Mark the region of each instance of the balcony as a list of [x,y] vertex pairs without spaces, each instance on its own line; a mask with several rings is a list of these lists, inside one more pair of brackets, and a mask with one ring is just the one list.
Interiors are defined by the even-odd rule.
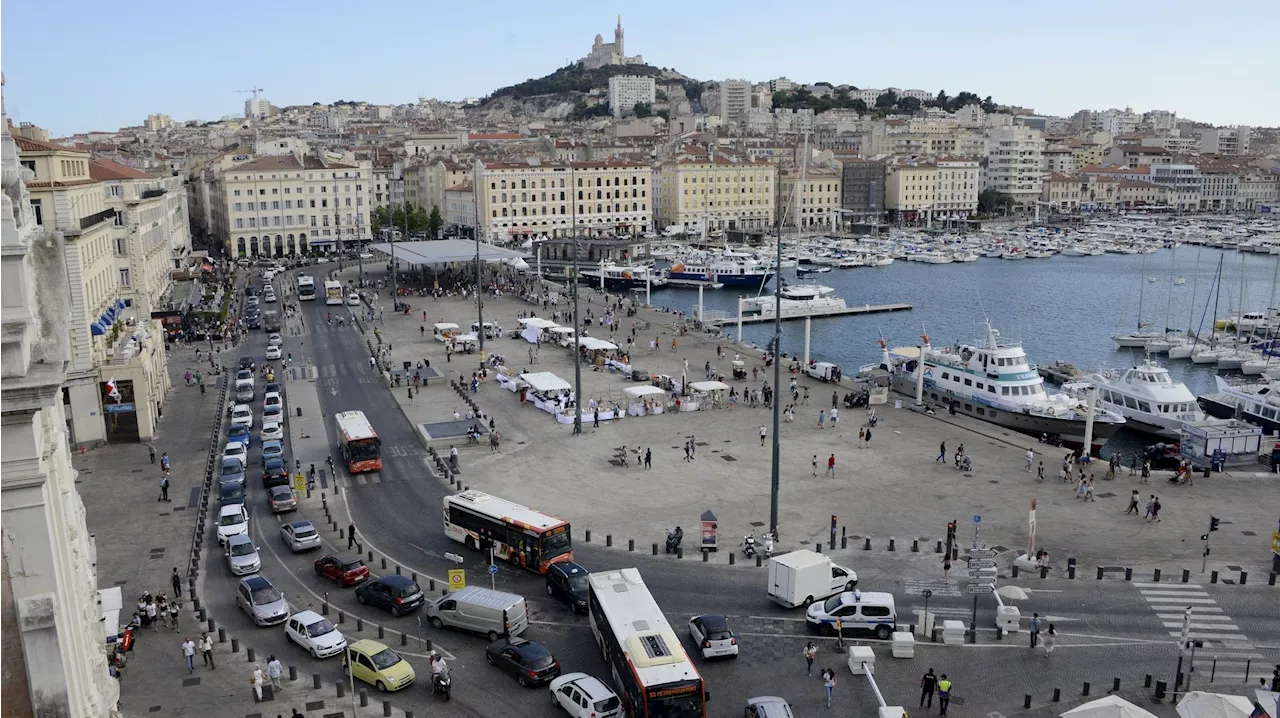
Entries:
[[141,198],[146,199],[163,196],[168,192],[165,188],[157,188],[153,189],[147,189],[141,193]]
[[68,227],[61,230],[66,233],[74,235],[78,235],[99,224],[112,219],[116,215],[117,211],[111,207],[100,212],[80,218],[76,226]]

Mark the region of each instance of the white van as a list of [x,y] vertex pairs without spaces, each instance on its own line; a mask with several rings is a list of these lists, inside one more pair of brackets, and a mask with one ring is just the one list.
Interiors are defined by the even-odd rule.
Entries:
[[471,586],[435,599],[427,605],[426,614],[431,625],[438,629],[446,627],[486,635],[490,641],[496,641],[500,636],[512,637],[518,635],[528,627],[528,617],[525,599],[519,595]]
[[889,640],[896,627],[896,609],[893,595],[886,592],[863,592],[856,590],[839,593],[821,602],[814,602],[807,610],[806,621],[810,630],[826,635],[835,635],[836,621],[840,619],[842,631],[845,635],[871,631],[880,640]]

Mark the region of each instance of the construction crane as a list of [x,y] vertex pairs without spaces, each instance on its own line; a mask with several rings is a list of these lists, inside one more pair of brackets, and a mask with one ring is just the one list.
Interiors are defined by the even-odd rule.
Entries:
[[236,92],[241,93],[249,93],[253,94],[255,100],[258,99],[259,92],[265,92],[264,88],[260,88],[255,85],[251,89],[245,90],[240,90]]

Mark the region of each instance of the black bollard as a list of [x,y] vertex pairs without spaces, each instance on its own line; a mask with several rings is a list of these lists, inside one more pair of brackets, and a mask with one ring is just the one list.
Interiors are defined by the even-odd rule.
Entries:
[[734,552],[730,552],[728,556],[729,556],[729,565],[735,565],[736,561],[736,555]]
[[628,550],[629,552],[633,552],[635,548],[635,544],[634,539],[628,539]]
[[1218,582],[1219,571],[1215,570],[1211,572],[1211,577],[1210,582],[1213,584],[1219,583]]
[[843,535],[841,537],[841,549],[847,549],[847,536]]
[[1018,578],[1019,574],[1019,567],[1015,564],[1011,566],[1011,578]]
[[1060,688],[1054,688],[1052,700],[1054,702],[1060,702],[1061,696],[1061,692]]
[[207,614],[205,609],[201,608],[198,612],[198,620],[202,621],[202,622],[207,620]]
[[1157,582],[1157,583],[1161,581],[1161,577],[1162,573],[1160,568],[1155,568],[1153,574],[1153,582]]
[[918,540],[913,539],[912,543],[911,552],[918,553],[919,549]]
[[1040,578],[1043,579],[1047,577],[1048,567],[1043,565],[1040,569]]
[[896,541],[894,537],[890,537],[888,545],[888,551],[892,552],[896,550]]
[[232,653],[236,653],[239,652],[239,643],[238,639],[233,637],[231,640]]
[[1097,572],[1096,576],[1097,580],[1102,580],[1104,573],[1103,567],[1097,567]]
[[1113,685],[1112,692],[1120,692],[1121,680],[1117,677],[1113,679]]
[[585,537],[585,541],[590,543],[591,539],[591,533],[590,529],[588,529],[584,531]]
[[1167,689],[1167,681],[1157,681],[1155,685],[1154,694],[1153,696],[1155,700],[1162,700],[1165,698]]
[[760,554],[756,554],[755,558],[756,560],[756,566],[758,567],[762,566],[762,557]]
[[435,580],[433,579],[429,579],[429,591],[433,593],[436,589]]
[[[225,628],[219,627],[217,630],[218,635],[219,643],[227,643],[227,638]],[[209,619],[209,630],[213,630],[213,619]]]
[[1074,580],[1076,576],[1076,565],[1072,564],[1068,566],[1068,578]]
[[682,559],[683,557],[683,547],[677,547],[676,551],[676,555],[677,559]]
[[822,553],[822,549],[821,542],[816,542],[815,545],[815,553]]
[[374,557],[373,552],[371,549],[367,554],[367,561],[371,563],[372,562]]
[[340,540],[345,538],[345,529],[341,528],[338,528],[338,537]]
[[401,640],[400,642],[402,646],[407,646],[407,637],[408,639],[407,633],[402,632],[400,635]]
[[362,617],[356,617],[356,631],[360,633],[363,629],[363,621]]
[[612,547],[613,543],[612,535],[607,533],[606,538],[606,547]]
[[345,690],[346,684],[342,682],[338,682],[336,685],[336,694],[338,698],[343,698],[345,695]]
[[1125,581],[1132,581],[1132,568],[1127,568],[1126,566],[1125,571]]
[[337,615],[339,624],[343,624],[345,621],[345,612],[340,610],[339,610]]
[[935,553],[943,553],[942,541],[938,540],[935,545]]
[[418,581],[418,574],[415,572],[411,572],[410,577],[411,575],[411,580],[415,583],[419,582]]
[[251,663],[255,661],[255,652],[254,648],[250,647],[246,647],[247,662]]
[[953,547],[952,552],[952,558],[953,562],[958,561],[959,557],[959,547]]
[[710,551],[702,551],[703,561],[704,563],[709,562]]
[[289,680],[294,681],[298,680],[298,673],[296,665],[289,665]]
[[871,540],[868,536],[864,541],[864,545],[863,550],[871,550]]
[[366,690],[361,689],[358,691],[359,699],[359,705],[362,707],[368,707],[368,695]]
[[1153,679],[1153,676],[1150,674],[1146,674],[1144,678],[1144,688],[1151,688]]
[[1082,696],[1088,696],[1090,692],[1090,682],[1083,682],[1083,689]]
[[1190,571],[1185,568],[1182,572],[1182,583],[1189,583]]
[[384,718],[390,718],[392,715],[392,706],[390,700],[383,700],[382,704],[383,706],[383,714]]
[[1028,709],[1031,707],[1032,697],[1030,694],[1024,694],[1024,709]]
[[384,571],[387,567],[387,562],[386,557],[382,557],[381,560],[381,567]]
[[402,575],[402,568],[398,563],[395,567],[395,571],[397,575]]
[[425,647],[427,652],[430,653],[433,649],[433,643],[429,638],[425,642]]
[[201,611],[200,600],[197,596],[191,596],[192,610]]
[[1239,585],[1246,585],[1248,576],[1247,572],[1241,571],[1239,579]]
[[322,678],[320,674],[316,673],[317,674],[313,674],[313,689],[318,690],[322,689]]
[[652,542],[652,555],[656,556],[657,554],[658,556],[658,543],[654,542],[653,544]]

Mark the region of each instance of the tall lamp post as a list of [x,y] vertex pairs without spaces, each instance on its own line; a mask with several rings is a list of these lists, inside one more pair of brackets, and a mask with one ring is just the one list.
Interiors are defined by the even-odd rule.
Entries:
[[[579,311],[578,226],[576,222],[576,203],[571,200],[572,220],[571,224],[572,244],[572,276],[570,280],[570,284],[573,302],[574,344],[573,352],[574,366],[574,400],[573,404],[574,416],[573,429],[572,433],[576,436],[582,434],[581,391],[581,365],[579,349],[579,340],[581,329]],[[570,196],[572,197],[573,189],[576,185],[574,168],[570,162],[571,171]]]
[[476,296],[478,323],[478,338],[481,366],[484,362],[484,333],[482,289],[481,284],[480,239],[483,226],[480,210],[478,172],[476,178],[473,182],[473,192],[475,196],[476,226],[474,234],[475,244],[476,279]]
[[[769,530],[776,538],[778,522],[780,478],[780,392],[781,370],[780,354],[781,334],[781,284],[782,226],[780,209],[775,206],[776,251],[775,264],[775,315],[773,345],[774,378],[773,391],[771,485],[770,498],[770,525]],[[778,173],[775,172],[773,194],[778,180]],[[807,162],[807,156],[802,158]]]

